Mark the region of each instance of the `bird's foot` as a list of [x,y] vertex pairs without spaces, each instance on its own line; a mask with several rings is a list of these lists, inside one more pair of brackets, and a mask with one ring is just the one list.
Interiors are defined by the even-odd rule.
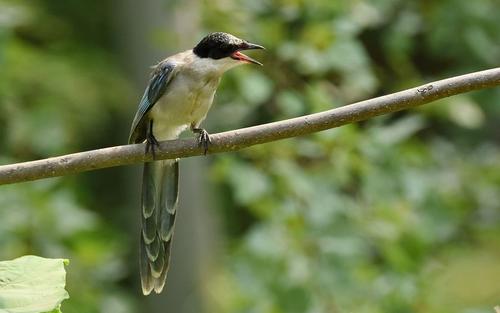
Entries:
[[146,137],[146,144],[145,153],[148,154],[150,149],[153,157],[153,160],[155,160],[155,149],[158,148],[159,150],[159,143],[158,141],[152,133],[148,133]]
[[192,130],[193,132],[198,134],[198,139],[197,137],[198,145],[199,147],[203,147],[204,149],[204,155],[206,155],[208,150],[209,144],[211,144],[211,141],[209,133],[204,129],[202,128],[192,128]]

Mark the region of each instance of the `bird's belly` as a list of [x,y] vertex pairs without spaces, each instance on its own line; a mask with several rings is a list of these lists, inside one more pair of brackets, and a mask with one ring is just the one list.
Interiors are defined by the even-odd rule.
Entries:
[[158,140],[176,139],[180,133],[190,125],[198,126],[205,117],[212,103],[217,85],[210,82],[205,82],[193,79],[191,84],[182,82],[182,79],[177,78],[172,83],[163,97],[161,97],[151,110],[150,114],[153,119],[153,133]]

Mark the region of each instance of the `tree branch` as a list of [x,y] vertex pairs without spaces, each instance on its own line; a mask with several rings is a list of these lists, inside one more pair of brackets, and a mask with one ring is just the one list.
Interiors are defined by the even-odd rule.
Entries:
[[[208,153],[212,154],[222,152],[234,151],[254,145],[312,133],[371,118],[377,116],[410,108],[431,102],[435,100],[470,91],[492,87],[500,85],[500,68],[494,68],[434,82],[418,87],[322,112],[276,122],[211,135],[211,144]],[[65,175],[116,166],[128,165],[152,160],[151,154],[145,155],[145,144],[140,144],[113,147],[77,153],[35,161],[0,166],[0,184],[7,184]],[[160,149],[156,151],[156,159],[167,159],[194,156],[203,154],[203,149],[199,147],[194,139],[185,139],[160,142]]]

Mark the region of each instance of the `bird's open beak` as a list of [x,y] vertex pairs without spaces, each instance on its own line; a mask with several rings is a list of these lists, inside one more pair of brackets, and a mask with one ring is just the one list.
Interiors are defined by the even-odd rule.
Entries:
[[239,50],[233,53],[231,56],[233,59],[249,63],[257,64],[262,66],[263,64],[244,54],[240,51],[244,50],[265,49],[263,46],[255,44],[245,42],[245,43],[241,45]]

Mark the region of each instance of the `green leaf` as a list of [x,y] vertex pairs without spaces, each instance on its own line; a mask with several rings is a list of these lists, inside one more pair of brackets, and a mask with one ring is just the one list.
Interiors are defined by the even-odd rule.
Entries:
[[66,273],[63,265],[68,265],[68,260],[62,259],[48,259],[36,256],[24,256],[10,261],[4,261],[0,262],[0,313],[28,313],[51,312],[60,312],[59,308],[62,301],[70,297],[65,289],[64,290]]

